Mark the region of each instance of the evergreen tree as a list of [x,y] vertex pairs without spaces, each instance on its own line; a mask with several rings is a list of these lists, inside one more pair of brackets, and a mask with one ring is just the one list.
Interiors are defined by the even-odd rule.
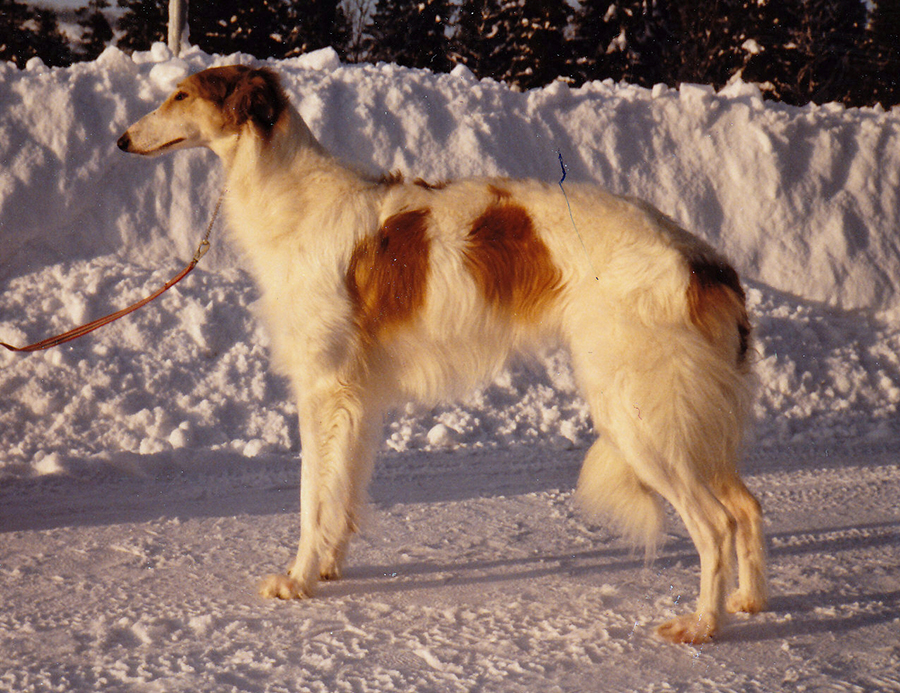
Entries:
[[522,16],[520,4],[521,0],[497,0],[489,4],[488,11],[488,33],[485,46],[486,50],[483,68],[485,76],[512,84],[514,76],[513,69],[513,62],[520,47],[517,40]]
[[168,16],[168,0],[118,0],[118,6],[124,10],[117,23],[117,28],[123,33],[116,45],[123,50],[140,51],[149,50],[153,42],[166,41]]
[[754,37],[754,50],[745,58],[741,74],[745,80],[761,83],[769,96],[788,103],[800,105],[813,101],[820,103],[827,101],[850,101],[860,76],[859,66],[865,62],[864,54],[866,17],[864,5],[858,0],[800,0],[794,3],[769,3],[756,7],[756,13],[751,19],[758,32]]
[[[301,2],[286,0],[221,0],[215,3],[192,3],[188,11],[189,41],[209,53],[225,54],[243,52],[258,58],[284,58],[331,45],[342,55],[347,51],[351,33],[350,24],[338,0],[305,0]],[[168,21],[168,0],[117,0],[125,10],[117,25],[124,34],[118,44],[122,49],[147,50],[154,41],[165,41]]]
[[625,36],[630,38],[627,51],[622,53],[623,69],[623,77],[626,81],[648,87],[661,83],[671,84],[671,66],[675,49],[675,18],[670,6],[674,3],[663,0],[644,0],[634,3],[635,7],[624,23]]
[[34,32],[33,47],[35,55],[39,56],[47,65],[56,67],[67,66],[72,63],[73,55],[67,39],[60,29],[56,13],[50,9],[35,7],[32,11],[32,22],[35,28]]
[[306,0],[301,3],[295,3],[289,6],[288,23],[293,27],[288,36],[288,41],[296,55],[327,47],[333,47],[343,59],[352,51],[352,26],[340,0]]
[[565,34],[569,19],[570,7],[562,0],[462,0],[452,44],[452,61],[464,64],[480,77],[489,77],[526,89],[541,86],[570,71],[569,47]]
[[799,57],[792,39],[793,28],[797,22],[796,3],[758,3],[751,0],[743,5],[743,32],[737,37],[736,44],[740,50],[739,59],[732,76],[738,76],[745,81],[758,83],[768,95],[778,98],[784,91],[784,86],[792,81],[791,75],[799,69]]
[[450,43],[447,32],[449,21],[449,5],[447,0],[379,0],[368,31],[367,48],[367,59],[375,61],[395,62],[405,66],[431,69],[436,72],[446,72],[449,68]]
[[[666,81],[671,84],[686,82],[712,85],[717,88],[724,86],[741,67],[743,58],[742,45],[747,41],[744,29],[748,24],[746,0],[681,0],[669,3],[669,10],[672,15],[673,40]],[[781,2],[768,4],[790,4]],[[755,6],[757,0],[750,0]]]
[[517,30],[513,35],[514,41],[510,54],[509,81],[523,89],[528,89],[543,86],[566,73],[568,64],[565,31],[568,25],[570,10],[564,0],[523,0],[510,6]]
[[868,46],[868,58],[861,66],[861,72],[867,74],[868,78],[860,80],[860,86],[867,83],[868,89],[861,88],[857,93],[858,102],[862,104],[871,104],[879,102],[886,108],[900,103],[900,0],[877,0],[870,16]]
[[35,54],[31,51],[30,40],[31,31],[25,26],[30,18],[29,7],[14,0],[0,0],[0,59],[13,62],[19,67],[23,67],[27,60]]
[[78,23],[83,29],[78,52],[78,58],[87,61],[94,60],[111,42],[113,38],[112,28],[103,11],[109,7],[109,0],[90,0],[88,5],[75,11]]
[[189,8],[188,17],[191,42],[209,53],[227,54],[234,52],[243,52],[259,58],[284,57],[297,54],[300,49],[300,37],[293,32],[290,8],[287,0],[255,0],[251,3],[244,0],[221,0],[215,3],[196,3]]
[[488,0],[462,0],[454,24],[454,30],[450,44],[450,59],[453,64],[462,64],[467,66],[473,73],[481,75],[482,52],[480,48],[487,33],[486,29]]
[[877,43],[896,52],[900,51],[900,0],[876,0],[870,18],[871,32]]
[[622,70],[614,67],[613,55],[622,53],[625,41],[624,28],[620,26],[619,20],[622,13],[614,0],[584,0],[574,18],[572,31],[570,69],[577,76],[577,81],[582,82],[609,78],[620,79]]
[[846,100],[858,76],[856,69],[865,40],[866,12],[864,5],[857,0],[807,0],[804,4],[806,9],[796,41],[803,57],[803,67],[799,73],[798,87],[799,103],[811,101],[817,103]]
[[572,42],[571,68],[578,81],[602,79],[626,80],[639,85],[650,86],[662,82],[673,83],[671,66],[674,62],[674,38],[668,6],[663,0],[584,0],[574,18]]
[[14,62],[19,67],[23,67],[31,57],[40,57],[44,63],[50,66],[66,66],[72,62],[72,53],[67,40],[60,30],[57,15],[51,10],[37,7],[33,8],[13,0],[0,0],[0,59]]
[[501,80],[507,78],[511,59],[504,47],[513,27],[503,25],[500,0],[462,0],[457,17],[455,30],[451,43],[451,59],[453,63],[466,65],[473,73],[482,78],[487,77]]

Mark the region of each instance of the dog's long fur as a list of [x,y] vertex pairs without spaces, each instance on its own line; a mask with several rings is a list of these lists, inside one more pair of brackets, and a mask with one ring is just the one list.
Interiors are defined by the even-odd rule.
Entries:
[[[471,179],[437,185],[367,177],[340,163],[319,145],[270,70],[233,66],[209,69],[187,78],[158,109],[131,126],[118,142],[123,151],[149,155],[190,147],[206,146],[221,158],[227,175],[226,207],[234,240],[248,258],[260,289],[278,366],[291,378],[299,405],[302,449],[300,544],[288,574],[268,577],[261,590],[266,597],[311,597],[319,579],[338,578],[371,471],[385,412],[409,399],[431,403],[461,394],[495,377],[511,355],[556,341],[566,345],[599,437],[587,453],[576,494],[584,508],[613,516],[633,538],[652,543],[661,523],[660,496],[675,506],[701,555],[701,585],[697,610],[660,626],[659,633],[673,642],[703,642],[716,633],[726,609],[754,612],[766,606],[764,554],[759,504],[742,483],[736,468],[750,404],[749,325],[738,275],[716,252],[649,205],[590,186],[567,185],[574,225],[559,187],[531,180]],[[735,549],[739,586],[727,601],[725,595]]]

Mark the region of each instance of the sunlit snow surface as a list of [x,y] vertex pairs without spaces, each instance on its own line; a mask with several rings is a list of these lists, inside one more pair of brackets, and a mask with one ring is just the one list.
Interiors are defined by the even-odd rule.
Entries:
[[[69,346],[30,356],[0,353],[0,648],[0,690],[208,691],[649,691],[900,690],[900,325],[900,113],[829,106],[794,108],[763,101],[754,87],[652,89],[596,82],[574,90],[561,83],[523,94],[459,68],[448,76],[384,65],[343,66],[329,50],[274,64],[302,114],[325,147],[370,171],[398,170],[433,181],[470,174],[533,176],[556,183],[561,153],[571,181],[594,180],[617,192],[646,198],[727,253],[744,277],[756,329],[757,426],[744,468],[768,515],[773,601],[770,613],[737,621],[716,644],[699,649],[666,645],[652,636],[652,625],[690,607],[698,588],[697,556],[676,519],[657,561],[648,568],[607,530],[575,514],[569,496],[592,430],[563,353],[519,365],[460,405],[398,412],[387,422],[368,529],[354,545],[345,582],[324,586],[319,599],[287,605],[256,598],[256,579],[286,566],[298,533],[299,438],[288,386],[269,371],[266,334],[254,318],[255,291],[219,228],[200,269],[148,309]],[[125,156],[114,147],[117,136],[193,70],[252,59],[190,53],[177,60],[160,45],[133,58],[111,48],[95,62],[52,71],[33,61],[25,72],[0,65],[0,341],[30,342],[124,306],[160,286],[189,259],[211,213],[221,180],[219,164],[209,152],[183,152],[151,161]]]

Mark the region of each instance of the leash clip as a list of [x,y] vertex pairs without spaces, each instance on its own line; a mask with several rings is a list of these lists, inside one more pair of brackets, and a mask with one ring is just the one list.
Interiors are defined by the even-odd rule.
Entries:
[[200,243],[197,248],[193,256],[194,262],[199,262],[200,259],[206,254],[210,247],[210,243],[205,237]]

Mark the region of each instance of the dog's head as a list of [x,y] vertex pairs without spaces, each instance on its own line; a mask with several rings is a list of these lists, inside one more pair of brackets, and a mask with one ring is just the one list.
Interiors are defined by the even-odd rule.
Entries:
[[172,94],[158,108],[135,123],[118,139],[118,147],[124,151],[144,155],[156,155],[178,149],[204,146],[216,151],[218,144],[238,134],[249,126],[265,139],[269,139],[275,126],[287,108],[288,101],[276,74],[270,69],[235,65],[206,69],[183,80]]

